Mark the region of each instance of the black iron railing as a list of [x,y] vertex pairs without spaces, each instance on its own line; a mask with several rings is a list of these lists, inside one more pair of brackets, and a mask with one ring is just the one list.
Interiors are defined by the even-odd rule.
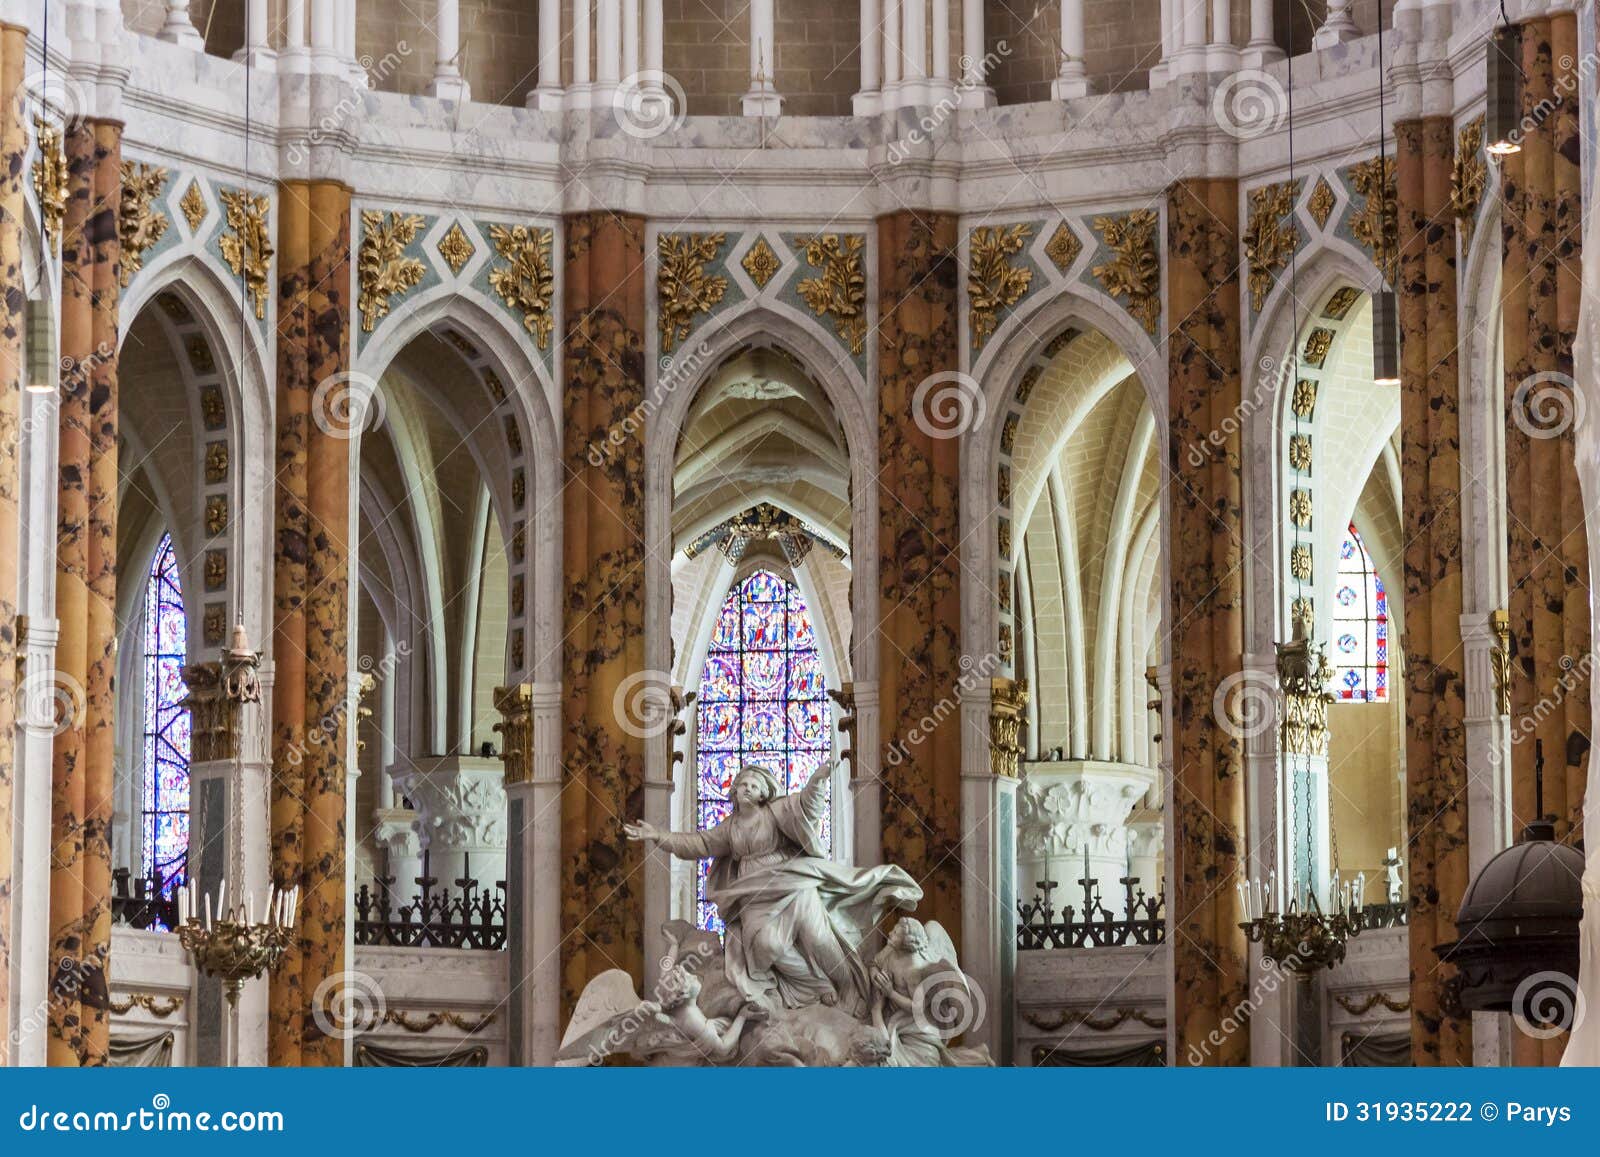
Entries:
[[506,938],[505,881],[496,881],[491,889],[484,887],[474,878],[455,879],[456,891],[438,888],[439,880],[425,874],[414,881],[419,890],[402,902],[394,889],[394,877],[382,877],[361,886],[354,899],[355,914],[354,943],[363,946],[430,947],[497,950],[504,947]]
[[170,931],[176,927],[178,915],[177,887],[186,879],[186,857],[176,861],[165,876],[133,878],[130,868],[122,868],[113,870],[113,888],[111,904],[113,922],[141,930]]
[[1051,895],[1058,886],[1056,881],[1041,881],[1032,901],[1018,901],[1017,948],[1023,949],[1090,948],[1162,944],[1165,939],[1164,895],[1147,896],[1139,885],[1139,878],[1129,876],[1118,880],[1125,893],[1124,916],[1119,916],[1102,904],[1098,880],[1078,880],[1082,893],[1081,905],[1056,909]]

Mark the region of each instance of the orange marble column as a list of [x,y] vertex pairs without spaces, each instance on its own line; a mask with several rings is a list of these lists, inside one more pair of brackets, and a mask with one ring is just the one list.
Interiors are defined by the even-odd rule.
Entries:
[[565,221],[563,388],[563,570],[564,574],[562,752],[562,1014],[569,1016],[585,983],[610,967],[628,970],[636,984],[643,984],[643,852],[621,834],[622,822],[643,816],[644,742],[622,728],[615,695],[622,680],[644,669],[643,430],[606,455],[591,455],[594,441],[639,411],[645,401],[644,350],[646,304],[643,218],[598,210],[569,216]]
[[285,184],[280,196],[280,318],[277,543],[275,562],[273,868],[275,882],[302,887],[297,942],[272,983],[269,1012],[269,1058],[273,1064],[341,1066],[345,1043],[318,1030],[313,1006],[320,998],[329,1007],[346,973],[347,810],[349,721],[350,453],[353,439],[339,388],[331,389],[313,413],[318,387],[349,369],[351,190],[335,181]]
[[931,375],[959,369],[957,218],[950,214],[904,210],[878,219],[879,354],[879,557],[881,594],[879,632],[882,763],[882,844],[884,860],[903,867],[925,891],[917,916],[938,920],[959,944],[962,926],[961,713],[958,709],[962,669],[959,557],[959,438],[932,438],[915,419],[913,399],[918,386]]
[[[302,884],[306,655],[305,595],[308,530],[307,493],[307,431],[309,424],[310,387],[306,373],[306,296],[309,270],[310,198],[307,184],[291,183],[280,186],[277,257],[279,269],[276,412],[274,599],[272,646],[274,686],[272,700],[271,857],[274,886],[285,890]],[[271,1065],[300,1065],[306,993],[302,982],[302,952],[295,942],[270,978],[268,1052]]]
[[[1174,807],[1176,837],[1168,902],[1174,925],[1175,1008],[1178,1056],[1188,1063],[1240,1066],[1249,1062],[1249,1030],[1224,1031],[1224,1022],[1247,997],[1248,955],[1235,884],[1243,867],[1246,809],[1243,743],[1220,727],[1212,709],[1219,683],[1243,670],[1241,452],[1238,417],[1242,403],[1239,262],[1239,191],[1233,179],[1197,179],[1177,183],[1168,190],[1167,251],[1167,315],[1175,324],[1169,335],[1169,456],[1171,504],[1171,655],[1174,702],[1173,781],[1169,806]],[[1210,447],[1210,455],[1197,467],[1186,450],[1193,446]]]
[[[86,580],[88,587],[88,682],[86,686],[84,852],[83,865],[85,958],[108,966],[111,938],[111,833],[115,771],[117,632],[116,622],[118,465],[118,371],[120,260],[121,123],[94,120],[94,208],[89,224],[93,269],[91,299],[93,354],[89,374],[89,429],[91,454],[86,545]],[[80,996],[85,1034],[85,1064],[109,1064],[109,994],[103,973],[89,977]]]
[[1460,620],[1463,609],[1462,523],[1457,318],[1456,242],[1451,197],[1455,139],[1451,118],[1435,117],[1395,125],[1400,283],[1397,287],[1401,338],[1402,475],[1405,534],[1404,568],[1406,769],[1410,876],[1409,925],[1413,1064],[1472,1064],[1471,1018],[1445,1012],[1440,988],[1455,969],[1440,964],[1434,947],[1457,939],[1454,918],[1469,880],[1464,655]]
[[[1503,161],[1502,340],[1507,413],[1505,430],[1512,725],[1512,818],[1515,829],[1534,818],[1534,741],[1542,739],[1545,756],[1544,811],[1554,816],[1559,840],[1581,840],[1582,801],[1590,755],[1590,643],[1589,572],[1584,511],[1575,468],[1574,408],[1570,393],[1581,271],[1581,204],[1579,174],[1578,98],[1588,82],[1577,70],[1576,16],[1564,12],[1522,25],[1524,125],[1536,109],[1554,109],[1543,123],[1524,132],[1521,151]],[[1556,1064],[1566,1037],[1544,1041],[1518,1036],[1513,1047],[1516,1064]]]
[[[19,99],[26,63],[26,29],[0,23],[0,191],[0,273],[8,289],[0,303],[0,543],[13,544],[19,541],[20,513],[19,449],[23,334],[26,320],[23,292],[24,175],[28,139]],[[10,1059],[11,894],[12,886],[16,693],[18,551],[0,550],[0,1068]]]

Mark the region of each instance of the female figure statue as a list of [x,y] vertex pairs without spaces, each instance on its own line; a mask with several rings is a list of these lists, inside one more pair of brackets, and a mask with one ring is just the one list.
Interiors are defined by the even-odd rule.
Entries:
[[859,946],[887,909],[912,909],[921,898],[921,888],[898,866],[854,868],[828,860],[820,838],[829,770],[820,767],[800,793],[781,795],[776,778],[764,768],[746,764],[733,781],[731,814],[722,823],[700,832],[665,832],[643,822],[624,825],[627,838],[653,843],[683,859],[713,858],[708,877],[708,896],[717,906],[726,926],[725,965],[728,979],[745,999],[773,1012],[819,1004],[836,1005],[855,1018],[868,1014],[873,987]]

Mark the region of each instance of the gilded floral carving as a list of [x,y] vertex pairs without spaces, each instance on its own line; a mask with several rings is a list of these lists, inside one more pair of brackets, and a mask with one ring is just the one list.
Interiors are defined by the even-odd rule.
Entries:
[[118,222],[120,246],[120,285],[127,287],[135,273],[142,269],[144,253],[160,241],[169,225],[168,217],[153,205],[169,177],[166,169],[138,162],[124,161],[121,166],[120,208]]
[[716,258],[726,239],[726,233],[719,232],[708,234],[660,234],[657,245],[659,263],[657,277],[660,343],[663,352],[670,353],[689,333],[698,315],[707,314],[724,299],[728,286],[727,278],[718,274],[708,274],[705,267]]
[[1335,332],[1325,328],[1316,328],[1308,335],[1302,354],[1302,361],[1315,368],[1322,368],[1330,351]]
[[1033,270],[1012,264],[1011,257],[1021,252],[1032,233],[1032,227],[1024,223],[1010,226],[978,227],[971,233],[967,282],[971,339],[974,350],[980,349],[996,328],[999,311],[1011,308],[1027,294],[1032,282]]
[[1398,219],[1396,207],[1397,188],[1393,158],[1381,156],[1351,166],[1349,171],[1350,181],[1359,199],[1359,206],[1350,219],[1350,229],[1357,242],[1367,249],[1389,283],[1394,284],[1398,269]]
[[1300,244],[1301,236],[1291,217],[1300,189],[1300,182],[1296,180],[1267,185],[1250,192],[1247,225],[1243,240],[1248,268],[1248,284],[1253,309],[1259,312],[1271,290],[1278,270],[1284,267]]
[[1061,273],[1065,274],[1077,258],[1082,249],[1082,243],[1074,231],[1064,221],[1059,223],[1046,246],[1045,253]]
[[1312,465],[1312,449],[1310,435],[1295,434],[1290,437],[1288,457],[1290,465],[1293,470],[1303,473],[1309,472]]
[[243,189],[222,189],[220,194],[225,210],[225,231],[219,241],[222,256],[236,276],[242,276],[253,303],[257,320],[265,319],[269,289],[269,272],[274,250],[268,225],[269,199],[265,196],[256,196]]
[[39,206],[45,235],[52,244],[59,241],[66,204],[69,178],[61,131],[43,119],[35,119],[38,154],[32,169],[33,186]]
[[406,249],[415,239],[425,220],[421,215],[365,210],[361,213],[362,237],[358,258],[357,271],[362,332],[372,333],[377,321],[389,315],[391,299],[415,287],[423,278],[426,269],[421,260],[406,255]]
[[551,258],[553,231],[519,224],[509,228],[495,224],[489,227],[490,238],[497,254],[507,264],[493,268],[489,274],[489,284],[508,307],[521,313],[525,330],[534,336],[539,351],[547,350],[552,336],[554,320],[552,308],[554,273]]
[[192,179],[179,203],[179,207],[188,223],[191,233],[196,231],[207,215],[207,206],[198,179]]
[[780,269],[780,263],[774,251],[764,238],[758,238],[742,259],[741,264],[758,289],[764,289]]
[[228,444],[224,441],[208,443],[205,460],[205,479],[208,484],[216,484],[226,481],[229,467],[229,457]]
[[208,535],[215,537],[224,533],[228,524],[228,502],[225,495],[213,495],[206,500],[205,515],[205,524]]
[[1312,576],[1312,559],[1310,546],[1303,544],[1297,544],[1291,549],[1290,566],[1292,576],[1299,581],[1310,581]]
[[1310,491],[1302,489],[1293,489],[1290,494],[1289,511],[1291,521],[1295,526],[1303,528],[1310,526],[1312,515],[1312,503]]
[[1325,177],[1319,177],[1308,201],[1308,210],[1320,229],[1324,229],[1333,212],[1336,202],[1336,194]]
[[1160,264],[1156,238],[1158,218],[1154,209],[1140,209],[1121,216],[1095,218],[1093,224],[1112,254],[1111,259],[1093,267],[1091,272],[1110,296],[1121,301],[1133,316],[1140,321],[1147,333],[1156,334],[1160,310]]
[[1322,317],[1333,320],[1342,320],[1346,318],[1350,310],[1361,297],[1362,291],[1352,286],[1342,286],[1331,296],[1323,311]]
[[816,316],[832,316],[837,334],[847,342],[853,356],[862,353],[867,328],[866,307],[866,284],[862,257],[864,238],[857,234],[825,234],[811,237],[805,242],[804,255],[809,266],[822,270],[819,277],[801,279],[796,289]]
[[1463,237],[1463,248],[1470,247],[1478,213],[1487,185],[1487,163],[1483,153],[1484,116],[1480,116],[1462,127],[1458,132],[1452,175],[1452,208]]
[[447,264],[453,274],[458,274],[475,253],[475,247],[458,222],[453,224],[440,239],[436,248],[440,256]]
[[1301,419],[1309,419],[1313,414],[1317,398],[1317,381],[1310,379],[1298,379],[1295,385],[1292,400],[1292,412]]

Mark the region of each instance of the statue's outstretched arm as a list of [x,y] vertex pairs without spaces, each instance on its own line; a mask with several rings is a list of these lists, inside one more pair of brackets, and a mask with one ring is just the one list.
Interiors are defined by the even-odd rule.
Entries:
[[829,765],[824,764],[818,767],[800,793],[801,806],[807,821],[814,825],[819,824],[827,810],[827,792],[833,769]]
[[643,821],[624,824],[623,830],[627,838],[657,845],[670,854],[685,859],[700,859],[728,854],[731,850],[730,835],[722,824],[701,832],[679,832],[665,831]]

